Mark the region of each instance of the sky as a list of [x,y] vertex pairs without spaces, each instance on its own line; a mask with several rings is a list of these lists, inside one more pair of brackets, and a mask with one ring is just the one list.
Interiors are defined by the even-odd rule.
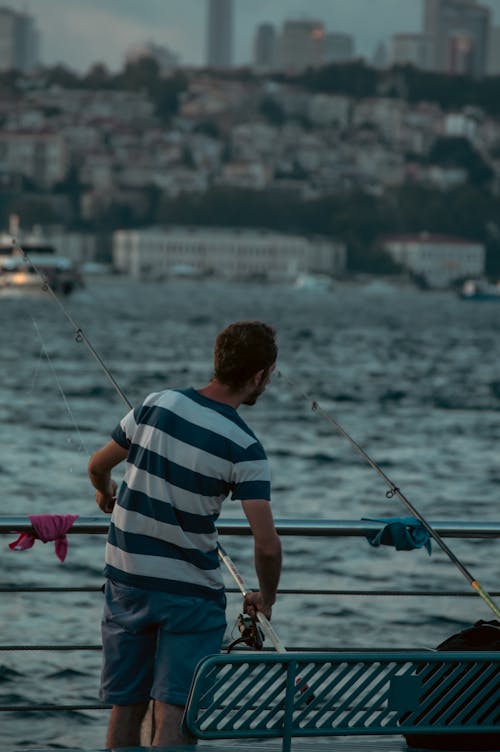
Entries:
[[[206,0],[0,0],[2,5],[20,11],[28,12],[36,18],[41,35],[41,60],[46,66],[61,62],[76,71],[86,71],[94,62],[104,62],[111,71],[122,69],[126,50],[136,45],[149,41],[166,46],[179,56],[180,63],[186,65],[203,65],[205,61],[205,40]],[[235,8],[235,64],[251,63],[255,29],[260,23],[271,22],[279,28],[285,19],[311,18],[323,21],[327,31],[345,32],[354,35],[357,54],[371,59],[376,48],[381,41],[387,41],[393,33],[420,31],[422,24],[422,0],[234,0]],[[500,0],[482,0],[482,4],[492,8],[494,24],[500,26]]]

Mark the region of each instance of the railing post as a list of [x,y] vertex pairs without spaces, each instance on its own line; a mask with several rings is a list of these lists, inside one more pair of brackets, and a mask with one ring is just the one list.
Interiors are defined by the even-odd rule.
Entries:
[[287,676],[286,685],[285,704],[283,722],[283,737],[282,752],[290,752],[291,748],[293,717],[293,710],[295,698],[296,686],[296,680],[297,664],[295,660],[291,660],[287,662]]

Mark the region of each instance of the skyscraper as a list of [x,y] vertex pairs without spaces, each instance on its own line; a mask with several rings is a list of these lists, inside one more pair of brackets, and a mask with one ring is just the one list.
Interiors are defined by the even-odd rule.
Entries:
[[39,61],[39,38],[34,19],[26,13],[19,13],[5,7],[0,7],[0,71],[5,71],[13,69],[24,72],[30,72],[36,67]]
[[279,49],[280,67],[285,70],[296,72],[302,71],[309,67],[321,66],[324,62],[325,44],[325,30],[322,22],[311,20],[285,20],[280,38]]
[[424,70],[429,70],[432,66],[432,57],[434,49],[432,37],[424,34],[404,33],[400,33],[392,36],[391,41],[391,52],[390,59],[392,65],[403,64],[409,64]]
[[480,5],[474,0],[425,0],[424,13],[424,31],[432,39],[432,68],[437,71],[449,73],[465,73],[481,77],[486,73],[489,54],[491,15],[490,9]]
[[208,0],[207,47],[207,66],[215,68],[227,68],[231,67],[233,60],[233,0]]
[[276,31],[274,25],[267,23],[263,23],[258,26],[255,37],[254,44],[254,63],[256,68],[262,70],[270,70],[276,65],[277,39]]

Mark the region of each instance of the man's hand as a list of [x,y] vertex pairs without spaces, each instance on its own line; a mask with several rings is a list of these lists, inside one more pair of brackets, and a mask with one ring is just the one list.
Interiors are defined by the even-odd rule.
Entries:
[[89,460],[88,469],[89,477],[96,491],[96,502],[100,509],[105,513],[112,513],[115,504],[117,488],[117,483],[111,479],[111,472],[113,468],[127,457],[128,451],[113,440],[104,446],[104,447],[93,454]]
[[253,620],[257,620],[257,612],[261,612],[269,621],[271,619],[272,611],[272,604],[268,604],[263,601],[260,591],[247,593],[244,598],[244,613],[248,614]]
[[108,491],[104,493],[98,490],[96,492],[96,502],[102,512],[107,513],[112,513],[116,500],[117,483],[111,479],[110,483],[110,487]]

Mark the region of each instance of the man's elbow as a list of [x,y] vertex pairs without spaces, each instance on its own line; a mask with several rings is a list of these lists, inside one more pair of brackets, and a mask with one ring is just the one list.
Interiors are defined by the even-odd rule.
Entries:
[[87,469],[89,475],[91,476],[96,474],[96,453],[93,453],[90,458],[88,462]]
[[281,542],[277,533],[274,535],[270,536],[263,540],[255,539],[255,552],[261,557],[267,559],[275,559],[273,560],[281,559]]
[[89,460],[87,468],[88,474],[91,479],[102,478],[106,473],[107,468],[104,467],[99,452],[94,452],[91,456]]

